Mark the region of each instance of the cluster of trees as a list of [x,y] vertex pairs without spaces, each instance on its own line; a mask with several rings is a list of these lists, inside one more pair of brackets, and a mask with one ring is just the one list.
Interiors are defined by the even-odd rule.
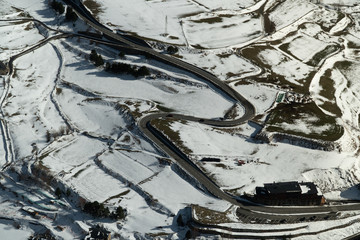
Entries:
[[93,49],[91,52],[90,56],[89,57],[90,61],[92,61],[93,62],[95,66],[102,66],[104,63],[104,61],[101,55],[99,54],[97,54],[96,50]]
[[75,22],[78,18],[77,14],[75,13],[71,7],[67,7],[65,16],[66,20],[70,21]]
[[69,134],[72,131],[67,127],[61,126],[63,127],[59,127],[61,128],[57,130],[50,130],[52,131],[47,130],[46,133],[46,138],[47,142],[49,142],[61,136]]
[[70,189],[67,189],[66,193],[64,193],[58,186],[55,191],[55,194],[58,199],[60,199],[63,194],[66,194],[67,198],[68,197],[72,194],[71,193]]
[[110,212],[108,207],[105,207],[103,203],[100,203],[96,201],[92,202],[89,202],[85,203],[83,210],[85,212],[90,214],[94,217],[98,218],[102,218],[109,217],[115,219],[121,219],[125,218],[126,214],[126,210],[121,207],[122,206],[117,207],[115,211],[111,213]]
[[[66,9],[65,18],[67,21],[71,21],[75,22],[78,18],[77,14],[75,13],[71,7],[67,7]],[[62,3],[55,0],[51,2],[51,6],[57,13],[62,14],[65,12],[65,9]]]
[[60,14],[63,14],[65,10],[65,9],[62,3],[59,2],[54,0],[53,2],[52,0],[51,6],[54,10]]
[[135,77],[145,76],[150,74],[150,73],[147,67],[143,66],[139,68],[128,64],[115,62],[116,63],[111,63],[107,62],[105,65],[105,71],[115,73],[117,74],[124,73],[133,75]]
[[[150,72],[148,68],[144,66],[140,67],[132,66],[130,64],[115,62],[114,63],[106,62],[105,67],[105,71],[117,74],[125,73],[126,74],[130,74],[134,76],[135,77],[145,76],[150,74]],[[96,52],[97,51],[93,49],[90,54],[89,56],[89,60],[93,62],[95,66],[100,66],[104,65],[104,61],[101,55]],[[119,56],[124,59],[124,54],[120,52]]]
[[47,230],[43,233],[39,233],[32,235],[27,238],[29,240],[39,240],[43,239],[50,240],[56,240],[56,238],[54,237],[50,231],[51,230]]

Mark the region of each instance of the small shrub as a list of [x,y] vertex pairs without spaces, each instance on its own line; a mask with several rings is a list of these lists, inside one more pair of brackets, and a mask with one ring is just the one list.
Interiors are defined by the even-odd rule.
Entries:
[[58,95],[62,93],[62,88],[56,88],[56,94]]
[[46,133],[46,141],[49,142],[51,141],[51,134],[49,130],[47,130]]
[[124,209],[120,206],[118,206],[116,210],[112,213],[112,218],[120,220],[120,219],[124,219],[126,215],[126,210]]
[[185,226],[184,221],[183,223],[182,215],[179,215],[177,219],[177,225],[181,227]]
[[46,138],[47,142],[51,142],[50,141],[55,139],[59,137],[70,133],[70,129],[67,127],[62,126],[59,130],[55,131],[51,131],[47,130],[46,133]]
[[170,54],[174,54],[178,52],[178,48],[175,46],[170,46],[167,48],[167,52]]
[[55,191],[55,194],[58,199],[60,199],[61,198],[62,192],[60,188],[58,186]]
[[144,66],[140,67],[141,68],[133,67],[131,65],[123,63],[119,63],[115,62],[116,63],[111,63],[107,62],[105,65],[105,71],[110,72],[117,74],[122,74],[124,73],[133,75],[134,77],[145,76],[150,74],[150,72],[148,68]]
[[119,52],[119,56],[122,60],[123,58],[124,60],[125,56],[124,52]]
[[150,72],[148,68],[144,66],[140,67],[137,71],[137,75],[140,76],[145,76],[150,74]]
[[100,66],[104,65],[104,61],[101,55],[99,54],[97,54],[96,50],[93,49],[90,54],[89,56],[90,62],[91,60],[94,64],[94,65],[98,67],[99,66]]

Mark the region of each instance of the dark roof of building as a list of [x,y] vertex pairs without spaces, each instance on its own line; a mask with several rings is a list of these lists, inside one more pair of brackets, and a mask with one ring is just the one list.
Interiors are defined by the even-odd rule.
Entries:
[[313,182],[301,182],[301,183],[294,181],[291,182],[266,183],[265,182],[264,187],[256,187],[256,192],[258,195],[269,194],[287,194],[291,193],[304,194],[318,194],[318,190],[316,186]]
[[292,181],[294,182],[286,182],[270,183],[264,184],[264,187],[269,194],[274,194],[293,193],[301,193],[302,191],[298,182]]

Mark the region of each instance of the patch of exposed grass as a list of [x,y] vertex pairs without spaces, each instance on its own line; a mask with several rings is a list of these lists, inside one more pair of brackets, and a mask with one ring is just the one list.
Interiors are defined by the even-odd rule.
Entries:
[[337,116],[335,117],[341,117],[342,115],[342,113],[338,106],[337,107],[336,103],[328,101],[326,101],[318,106],[323,109],[324,109],[324,110],[334,114]]
[[38,159],[41,163],[43,159],[49,156],[49,154],[53,152],[53,150],[49,151],[48,151],[44,153],[40,156],[39,155]]
[[15,6],[11,6],[12,10],[13,8],[17,13],[21,13],[24,11],[22,9],[14,7]]
[[76,178],[86,169],[80,169],[79,171],[75,173],[73,177]]
[[237,119],[235,118],[239,117],[238,109],[238,105],[236,104],[235,104],[225,113],[224,118],[227,119]]
[[226,164],[220,163],[215,163],[215,165],[216,167],[224,169],[228,169],[228,166],[224,165]]
[[62,92],[62,88],[57,87],[55,90],[56,95],[60,95]]
[[[267,130],[273,132],[287,133],[304,137],[328,141],[334,141],[338,139],[342,136],[344,131],[343,127],[337,124],[335,117],[329,116],[325,114],[320,110],[316,104],[312,102],[307,104],[280,104],[271,112],[267,121]],[[287,129],[283,129],[280,125],[284,123],[288,125],[288,126],[299,124],[299,121],[303,122],[306,127],[310,125],[317,131],[306,133],[296,128],[292,129],[289,127]],[[309,121],[309,118],[313,118],[317,120]],[[321,129],[321,128],[327,125],[327,128]]]
[[20,112],[18,111],[14,113],[9,116],[9,118],[16,116],[19,116],[20,114]]
[[157,106],[157,107],[160,111],[165,112],[174,112],[175,110],[170,108],[164,107],[166,106],[158,105]]
[[337,50],[341,48],[337,45],[328,45],[326,48],[319,52],[314,55],[312,59],[306,63],[312,66],[317,66],[321,61],[322,60],[331,54],[337,51]]
[[242,79],[240,80],[239,80],[235,82],[235,86],[248,85],[249,85],[253,84],[246,79]]
[[107,202],[113,199],[119,198],[123,196],[128,194],[130,191],[131,190],[127,190],[125,191],[120,193],[116,195],[110,197],[103,202]]
[[192,151],[188,148],[186,147],[181,138],[180,135],[179,131],[173,131],[175,130],[171,129],[171,125],[174,121],[175,120],[167,119],[155,119],[151,121],[151,125],[154,127],[163,134],[176,146],[183,152],[188,155],[192,153]]
[[271,33],[275,32],[276,28],[275,23],[271,21],[267,13],[265,13],[264,15],[263,13],[264,23],[264,31],[268,34],[273,34]]
[[193,48],[203,50],[207,48],[205,48],[199,44],[194,44],[196,45],[191,45]]
[[83,4],[89,9],[90,9],[90,10],[95,17],[97,19],[98,19],[98,15],[103,12],[101,8],[101,5],[97,2],[94,0],[86,0],[82,2],[84,3]]
[[219,14],[218,16],[222,18],[230,18],[234,16],[235,15],[229,14]]
[[285,77],[272,71],[272,65],[263,62],[263,60],[259,58],[259,54],[263,51],[268,49],[272,49],[272,47],[266,46],[251,46],[245,48],[241,50],[241,54],[246,58],[252,61],[256,65],[262,67],[265,71],[267,75],[258,76],[250,78],[252,80],[256,82],[269,83],[279,86],[287,87],[292,89],[292,91],[304,94],[309,94],[309,86],[313,77],[316,72],[314,71],[310,72],[307,77],[301,80],[302,85],[298,85],[291,82],[287,81]]
[[226,79],[229,79],[235,77],[241,76],[241,74],[236,74],[232,72],[228,72],[227,74],[226,72]]
[[150,237],[152,239],[167,239],[169,235],[169,233],[164,232],[160,232],[158,233],[147,233],[146,236]]
[[220,128],[214,127],[213,129],[220,133],[224,133],[231,134],[231,135],[238,134],[243,132],[243,128],[239,127],[234,127],[224,128]]
[[334,85],[334,81],[335,80],[331,79],[331,69],[327,69],[329,70],[326,70],[323,76],[322,75],[319,82],[322,89],[320,92],[320,95],[330,100],[334,99],[335,89]]
[[[237,24],[228,24],[230,25],[225,25],[221,27],[223,28],[229,28],[237,26]],[[254,35],[258,34],[258,31],[255,32],[250,35]]]
[[222,58],[228,58],[233,54],[231,53],[222,53],[220,54],[216,54],[217,57]]
[[[136,119],[142,117],[143,114],[142,113],[140,109],[140,106],[141,104],[137,102],[133,103],[135,102],[125,101],[126,105],[124,104],[118,104],[116,108],[118,110],[122,109],[124,112],[128,112],[129,113]],[[135,109],[131,110],[132,109],[128,106],[134,106]]]
[[338,117],[341,117],[342,113],[338,106],[337,107],[335,96],[335,92],[336,90],[334,86],[335,82],[334,81],[331,77],[331,69],[328,69],[323,76],[321,76],[319,83],[322,88],[320,92],[320,95],[328,99],[330,101],[325,101],[324,103],[320,105],[321,108],[334,114]]
[[196,20],[191,20],[192,22],[197,23],[206,23],[210,24],[219,23],[223,21],[221,17],[210,17],[212,18],[207,18]]
[[192,207],[197,217],[199,222],[205,224],[215,224],[228,223],[232,222],[227,216],[226,212],[220,212],[208,209],[197,205],[193,205]]
[[[285,43],[278,47],[285,52],[287,52],[287,53],[292,55],[293,56],[291,52],[289,50],[290,42],[286,43]],[[294,40],[297,38],[292,39]]]
[[353,70],[355,68],[359,67],[356,63],[349,61],[345,60],[347,61],[340,61],[335,63],[334,66],[336,68],[346,77],[348,81],[347,82],[347,87],[350,88],[353,86],[354,82],[354,81],[358,81],[352,76],[354,74],[350,74],[350,77],[349,75]]
[[334,67],[339,69],[341,71],[345,71],[349,69],[354,63],[350,61],[344,60],[346,61],[339,61],[334,64]]
[[169,38],[174,40],[178,40],[180,38],[175,36],[170,35]]
[[360,44],[352,41],[348,41],[347,47],[350,48],[360,48]]

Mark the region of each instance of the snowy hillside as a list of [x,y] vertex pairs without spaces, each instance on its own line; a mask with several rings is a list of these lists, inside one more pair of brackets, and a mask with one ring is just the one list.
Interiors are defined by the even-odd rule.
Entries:
[[[218,86],[191,72],[145,54],[133,54],[131,50],[115,46],[80,18],[73,22],[66,19],[65,13],[57,13],[49,0],[0,0],[0,61],[9,68],[0,77],[0,128],[1,134],[0,157],[0,235],[10,239],[24,239],[48,234],[56,239],[84,239],[90,228],[99,225],[111,232],[112,239],[186,239],[191,231],[183,222],[189,207],[207,210],[209,215],[203,217],[211,222],[211,214],[227,214],[224,227],[263,229],[267,222],[246,222],[238,218],[231,203],[214,196],[193,176],[141,131],[140,120],[154,113],[163,113],[167,116],[152,120],[151,124],[178,148],[222,190],[236,197],[246,194],[254,194],[255,188],[269,182],[292,181],[310,181],[316,184],[330,204],[360,199],[359,148],[360,87],[358,83],[360,36],[360,7],[355,0],[332,1],[288,0],[196,0],[133,0],[129,1],[83,0],[84,4],[100,23],[116,32],[139,37],[155,50],[194,65],[209,72],[247,99],[255,107],[255,116],[241,125],[226,127],[208,125],[205,121],[232,121],[240,118],[246,113],[246,107],[237,102]],[[326,221],[280,224],[285,230],[279,232],[286,236],[292,227],[302,229],[296,239],[326,239],[334,235],[344,237],[354,234],[359,228],[357,211],[341,211],[336,218]],[[98,217],[84,211],[86,204],[96,201],[110,211],[106,217]],[[91,53],[99,54],[103,62],[96,66]],[[120,207],[125,211],[125,217],[112,217]],[[203,158],[216,158],[218,162],[205,162]],[[120,73],[115,71],[116,66],[128,69]],[[189,116],[180,120],[173,115]],[[193,212],[193,219],[201,219]],[[214,234],[203,238],[217,238]]]

